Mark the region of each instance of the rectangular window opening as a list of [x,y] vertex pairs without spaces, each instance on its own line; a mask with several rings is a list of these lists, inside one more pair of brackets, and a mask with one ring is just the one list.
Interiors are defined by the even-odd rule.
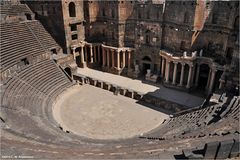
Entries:
[[72,35],[72,40],[77,40],[78,39],[78,35],[77,34],[73,34],[75,35]]

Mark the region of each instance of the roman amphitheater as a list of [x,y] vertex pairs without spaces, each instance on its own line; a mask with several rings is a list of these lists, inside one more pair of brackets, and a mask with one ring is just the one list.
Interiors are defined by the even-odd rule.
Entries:
[[162,0],[83,0],[60,0],[56,1],[44,0],[39,1],[21,0],[0,0],[0,36],[1,110],[0,114],[1,136],[1,159],[235,159],[239,158],[239,108],[240,104],[239,89],[239,1],[223,1],[201,0],[182,1]]

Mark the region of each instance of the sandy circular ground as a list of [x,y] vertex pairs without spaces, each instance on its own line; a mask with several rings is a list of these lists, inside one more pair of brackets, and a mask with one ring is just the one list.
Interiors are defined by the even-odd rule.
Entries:
[[121,95],[116,96],[111,92],[93,86],[87,85],[82,86],[76,86],[67,90],[57,101],[53,108],[53,115],[56,120],[63,128],[63,129],[79,135],[94,139],[119,139],[130,138],[147,132],[159,126],[162,122],[168,115],[154,110],[140,104],[136,103],[137,101],[133,99],[125,97]]

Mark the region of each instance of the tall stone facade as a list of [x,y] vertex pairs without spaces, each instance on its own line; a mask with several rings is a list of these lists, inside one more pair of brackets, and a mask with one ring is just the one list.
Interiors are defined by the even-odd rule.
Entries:
[[[64,39],[63,48],[66,48],[66,53],[73,54],[77,64],[80,67],[89,67],[98,69],[117,74],[127,75],[131,77],[139,77],[144,76],[147,72],[160,78],[165,86],[185,90],[197,89],[204,90],[209,94],[220,86],[226,83],[226,76],[230,74],[235,84],[239,84],[239,80],[238,76],[239,70],[239,1],[223,1],[197,0],[189,1],[147,0],[127,1],[120,0],[108,1],[89,0],[83,1],[63,0],[60,2],[50,2],[46,1],[34,2],[26,1],[34,11],[39,12],[36,4],[45,6],[42,11],[44,15],[48,12],[50,4],[54,4],[60,8],[59,13],[54,16],[49,14],[44,19],[51,22],[46,23],[48,27],[55,29],[49,31],[54,34],[54,31],[60,30],[57,35]],[[54,28],[55,21],[59,29]]]
[[61,46],[64,50],[65,53],[71,54],[72,52],[71,46],[75,45],[85,40],[84,19],[83,5],[83,1],[76,1],[78,0],[72,1],[67,1],[69,0],[63,1],[30,1],[26,0],[28,1],[23,1],[23,3],[26,3],[32,10],[35,14],[36,18],[40,20],[44,26],[51,34]]

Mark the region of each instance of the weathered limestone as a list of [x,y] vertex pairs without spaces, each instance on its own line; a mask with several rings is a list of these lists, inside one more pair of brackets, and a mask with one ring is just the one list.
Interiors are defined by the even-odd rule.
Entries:
[[169,81],[169,73],[170,63],[167,59],[166,61],[166,65],[165,76],[165,82],[168,83]]
[[190,64],[189,66],[189,70],[188,77],[187,84],[186,88],[190,88],[191,86],[191,81],[192,73],[193,65]]
[[117,51],[117,68],[119,71],[120,67],[120,53],[121,52]]
[[110,52],[108,48],[107,51],[107,67],[110,68]]
[[105,50],[106,49],[102,48],[102,62],[103,60],[102,66],[105,67],[106,59],[105,54]]
[[81,47],[81,57],[80,55],[81,59],[81,62],[82,64],[85,63],[84,58],[84,49],[82,45]]
[[176,78],[177,70],[177,66],[178,62],[174,62],[174,69],[173,76],[173,80],[172,84],[175,85],[176,83]]
[[94,46],[90,45],[90,63],[93,63],[93,47]]
[[129,50],[128,55],[128,70],[132,69],[131,68],[131,52]]
[[112,67],[113,69],[115,67],[114,56],[115,58],[114,54],[114,50],[110,50],[112,51]]
[[164,65],[165,67],[164,61],[165,63],[164,57],[162,57],[162,61],[161,74],[163,78],[164,74]]
[[123,56],[122,54],[123,59],[122,64],[122,68],[126,67],[125,66],[125,57],[126,51],[122,51]]
[[215,79],[215,76],[217,71],[214,67],[212,70],[211,68],[211,75],[209,87],[208,94],[212,94],[210,93],[212,92]]

